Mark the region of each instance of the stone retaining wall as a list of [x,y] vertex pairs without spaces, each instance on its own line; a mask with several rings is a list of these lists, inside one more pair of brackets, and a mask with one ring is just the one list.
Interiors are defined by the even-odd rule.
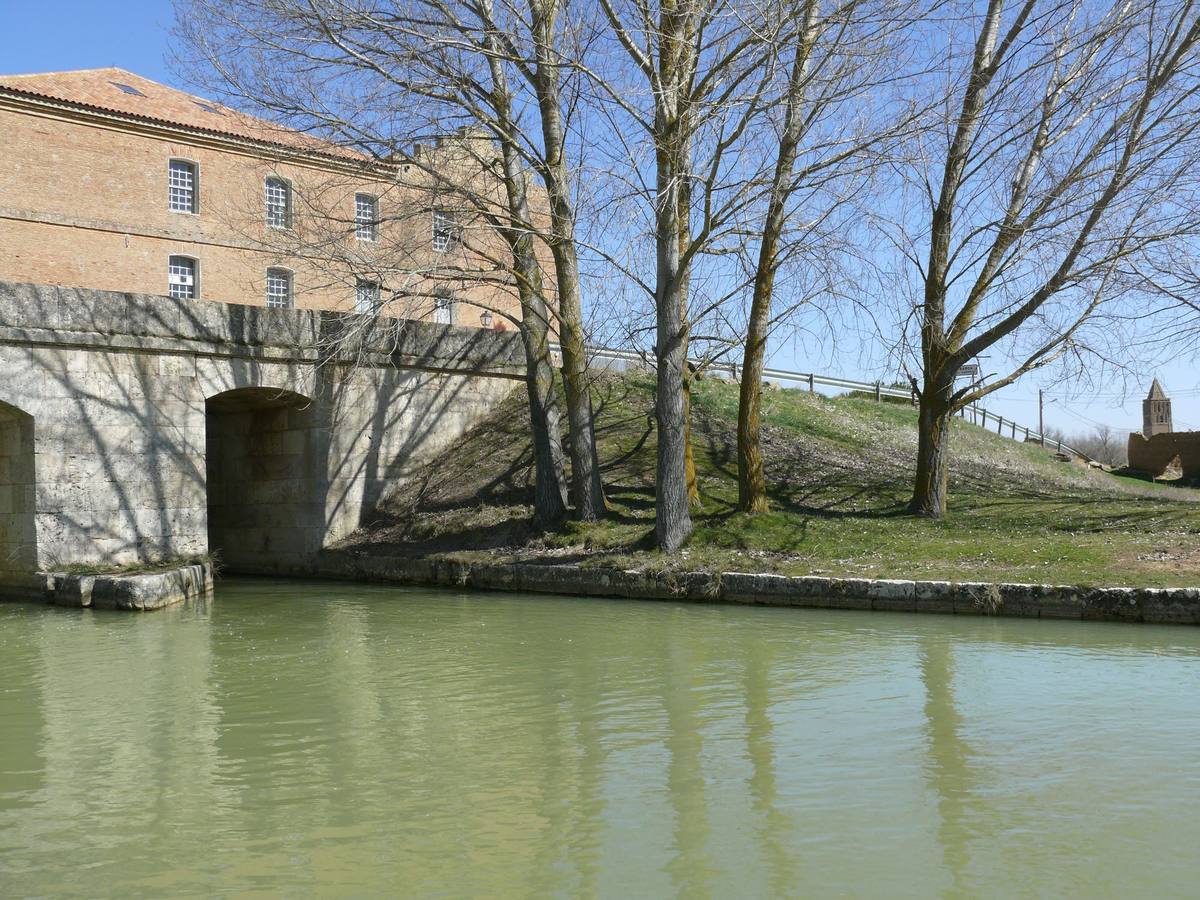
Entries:
[[453,560],[375,556],[347,551],[324,551],[319,558],[319,573],[325,577],[486,590],[522,591],[619,598],[750,604],[772,606],[874,610],[1176,624],[1200,624],[1200,588],[1093,588],[1069,586],[836,578],[727,572],[661,573],[561,565],[521,564],[470,564]]

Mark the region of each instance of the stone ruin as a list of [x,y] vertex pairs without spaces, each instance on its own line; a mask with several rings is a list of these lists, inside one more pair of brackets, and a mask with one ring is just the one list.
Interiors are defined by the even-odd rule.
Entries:
[[1178,458],[1184,480],[1200,481],[1200,432],[1172,432],[1171,402],[1156,378],[1147,397],[1143,402],[1143,433],[1131,433],[1128,442],[1128,468],[1145,473],[1152,478],[1160,478]]
[[1190,480],[1200,480],[1200,432],[1162,433],[1146,439],[1141,433],[1130,433],[1128,448],[1128,468],[1142,472],[1153,478],[1161,477],[1177,458],[1180,464],[1184,478]]

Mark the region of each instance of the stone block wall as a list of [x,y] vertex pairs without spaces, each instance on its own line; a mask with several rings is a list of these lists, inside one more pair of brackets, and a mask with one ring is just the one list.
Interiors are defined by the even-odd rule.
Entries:
[[[236,390],[208,402],[206,417],[206,465],[209,547],[223,565],[233,569],[270,571],[280,562],[309,558],[322,547],[326,534],[325,500],[328,489],[327,455],[330,431],[320,423],[315,406],[300,396]],[[236,397],[243,392],[251,395],[244,399]]]
[[35,516],[34,436],[32,419],[14,409],[0,405],[0,578],[6,573],[28,573],[36,564],[37,554]]
[[[43,570],[76,563],[119,563],[203,554],[210,548],[210,524],[233,566],[255,571],[306,571],[313,552],[357,528],[386,486],[406,477],[422,460],[454,440],[518,384],[524,371],[517,336],[415,322],[385,344],[390,353],[366,351],[359,366],[349,367],[319,349],[346,315],[191,303],[164,298],[0,283],[0,404],[11,411],[0,420],[0,502],[0,523],[5,526],[0,554],[19,560],[6,577],[33,564]],[[18,499],[32,496],[33,511],[24,513]]]

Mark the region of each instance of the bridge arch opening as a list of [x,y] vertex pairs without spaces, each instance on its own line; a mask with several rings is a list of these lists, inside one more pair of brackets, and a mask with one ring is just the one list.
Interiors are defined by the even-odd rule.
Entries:
[[33,417],[14,406],[0,402],[0,585],[26,579],[38,569],[36,522],[36,485]]
[[206,465],[209,547],[224,568],[232,572],[267,573],[301,570],[322,545],[326,529],[325,504],[329,431],[319,420],[312,400],[294,392],[269,388],[241,388],[217,394],[206,401]]

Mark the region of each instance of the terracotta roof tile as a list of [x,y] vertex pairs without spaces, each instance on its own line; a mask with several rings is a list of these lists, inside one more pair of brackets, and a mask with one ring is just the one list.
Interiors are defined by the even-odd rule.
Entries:
[[263,119],[246,114],[206,99],[158,83],[116,67],[21,75],[0,75],[0,89],[8,89],[100,110],[153,120],[224,135],[272,143],[298,150],[351,160],[370,161],[368,156]]

